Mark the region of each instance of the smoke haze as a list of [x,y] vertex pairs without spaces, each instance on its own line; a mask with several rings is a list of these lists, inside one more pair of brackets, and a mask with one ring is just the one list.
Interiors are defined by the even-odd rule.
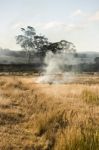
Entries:
[[66,66],[69,65],[73,64],[77,64],[77,61],[75,57],[74,58],[74,54],[68,53],[64,51],[58,52],[57,50],[57,53],[54,53],[50,51],[46,54],[45,61],[46,67],[44,69],[44,73],[43,73],[44,75],[39,78],[37,82],[40,83],[65,83],[70,82],[72,81],[74,77],[74,73],[73,73],[74,71],[72,70],[69,72],[66,71]]

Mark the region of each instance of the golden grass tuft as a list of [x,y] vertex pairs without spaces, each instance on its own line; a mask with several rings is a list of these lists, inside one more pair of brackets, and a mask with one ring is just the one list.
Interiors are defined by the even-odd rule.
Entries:
[[84,89],[82,93],[82,97],[84,101],[90,104],[95,104],[99,105],[99,95],[98,91],[95,91],[91,89]]

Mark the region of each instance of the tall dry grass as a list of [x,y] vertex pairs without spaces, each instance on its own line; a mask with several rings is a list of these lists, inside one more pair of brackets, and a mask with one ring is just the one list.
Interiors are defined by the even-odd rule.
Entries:
[[[85,82],[80,84],[80,81],[76,83],[68,84],[53,85],[45,84],[35,84],[33,81],[33,77],[28,76],[1,76],[0,79],[0,149],[3,150],[13,149],[14,150],[99,150],[99,90],[99,84],[96,84],[96,77],[95,80],[95,84],[92,82],[91,84],[91,76],[90,79],[90,84]],[[97,81],[99,80],[97,77]]]

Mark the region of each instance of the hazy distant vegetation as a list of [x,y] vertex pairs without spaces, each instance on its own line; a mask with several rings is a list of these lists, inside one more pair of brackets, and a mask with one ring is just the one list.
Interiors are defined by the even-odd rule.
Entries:
[[[45,64],[44,60],[47,53],[50,51],[54,54],[59,53],[60,53],[63,51],[65,51],[68,55],[68,53],[72,53],[76,59],[75,63],[71,60],[68,65],[67,63],[65,66],[65,70],[68,71],[75,70],[78,72],[98,72],[99,70],[99,53],[97,52],[86,52],[82,53],[76,52],[76,49],[73,43],[69,42],[65,40],[60,40],[62,41],[51,43],[53,42],[48,41],[48,40],[45,36],[37,34],[34,28],[30,26],[27,26],[27,28],[21,28],[22,32],[23,33],[17,36],[16,37],[17,44],[19,44],[20,45],[22,49],[19,51],[15,50],[5,49],[0,48],[0,63],[1,67],[0,71],[7,71],[7,67],[9,72],[10,71],[18,71],[18,67],[20,72],[20,65],[22,66],[23,64],[23,70],[26,71],[31,71],[31,68],[33,71],[33,68],[37,70],[39,68],[37,67],[38,65],[40,69]],[[11,66],[11,67],[8,67],[8,65]],[[32,64],[33,67],[30,67]],[[26,65],[26,66],[24,65],[25,63]],[[71,57],[70,55],[69,57]],[[18,65],[19,63],[19,67]],[[8,69],[10,68],[10,70]]]
[[[97,52],[98,53],[92,52],[85,52],[87,53],[83,52],[85,53],[77,53],[76,59],[77,59],[78,66],[76,66],[74,66],[78,68],[79,67],[80,70],[89,72],[89,71],[93,72],[92,71],[94,72],[99,71],[99,53]],[[4,49],[0,48],[0,65],[5,64],[27,64],[26,61],[26,52],[22,50],[19,51],[15,50]],[[37,66],[42,64],[42,60],[38,57],[38,54],[35,54],[31,60],[31,64],[35,66],[36,63],[37,65]],[[70,64],[72,65],[67,67],[67,68],[71,68],[74,64]]]

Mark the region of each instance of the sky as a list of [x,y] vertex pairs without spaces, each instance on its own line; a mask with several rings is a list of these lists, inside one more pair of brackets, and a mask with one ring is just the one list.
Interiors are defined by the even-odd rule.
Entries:
[[21,49],[19,45],[16,44],[15,36],[21,33],[20,29],[21,27],[32,26],[35,28],[37,33],[40,34],[45,35],[49,40],[50,41],[54,42],[58,41],[63,40],[63,39],[68,41],[73,42],[76,47],[77,51],[98,51],[99,53],[99,0],[0,0],[0,47],[4,48],[8,48],[13,50],[17,50]]

